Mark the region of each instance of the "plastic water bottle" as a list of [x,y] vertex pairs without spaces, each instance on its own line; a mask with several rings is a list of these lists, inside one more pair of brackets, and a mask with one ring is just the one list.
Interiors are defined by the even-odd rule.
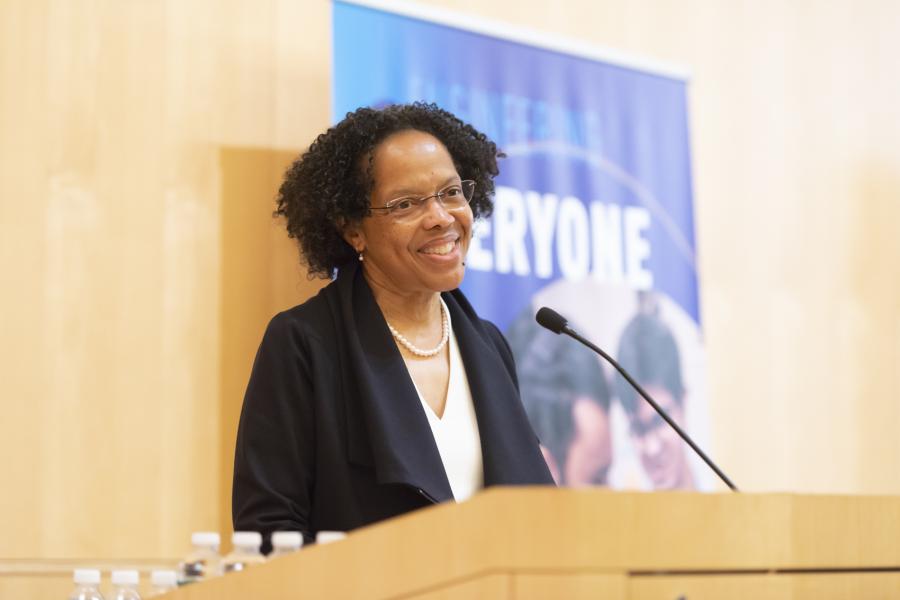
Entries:
[[303,538],[301,533],[296,531],[279,531],[272,534],[271,539],[273,550],[269,557],[269,559],[293,553],[299,550],[303,544]]
[[138,592],[139,575],[137,570],[113,570],[111,576],[111,578],[114,590],[110,600],[141,600],[141,596]]
[[155,570],[151,572],[151,582],[152,590],[150,596],[161,595],[177,589],[177,575],[175,570]]
[[104,600],[98,588],[100,581],[100,571],[93,569],[75,569],[73,578],[76,586],[75,589],[69,597],[69,600]]
[[241,571],[252,565],[264,563],[265,559],[260,550],[262,543],[262,536],[259,532],[239,531],[233,534],[232,541],[234,546],[233,551],[224,558],[222,565],[222,572],[227,573]]
[[183,585],[205,579],[217,575],[221,558],[219,554],[220,536],[215,532],[194,532],[191,537],[191,541],[193,548],[191,552],[179,566],[180,576],[179,583]]
[[345,539],[347,535],[346,532],[336,531],[318,531],[316,538],[316,544],[321,545],[332,543]]

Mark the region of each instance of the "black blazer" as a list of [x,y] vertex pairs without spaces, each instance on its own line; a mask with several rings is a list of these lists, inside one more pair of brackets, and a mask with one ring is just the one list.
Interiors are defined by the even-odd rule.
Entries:
[[[306,303],[276,315],[269,324],[256,357],[244,401],[236,444],[232,509],[234,530],[261,531],[266,539],[273,530],[299,530],[308,540],[321,530],[348,530],[453,498],[440,455],[414,385],[359,266],[342,269],[338,278]],[[481,439],[485,485],[554,484],[520,400],[512,353],[496,326],[479,318],[460,290],[442,294],[449,309],[473,399]]]

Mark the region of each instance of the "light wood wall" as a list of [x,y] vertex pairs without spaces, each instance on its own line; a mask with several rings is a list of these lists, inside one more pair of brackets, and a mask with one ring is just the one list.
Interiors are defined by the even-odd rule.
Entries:
[[325,2],[89,2],[21,0],[0,3],[0,193],[2,214],[0,374],[5,415],[0,422],[3,491],[0,515],[0,558],[177,558],[186,550],[190,530],[223,528],[228,521],[230,453],[242,386],[267,316],[310,295],[292,249],[270,218],[277,181],[288,159],[329,122],[329,5]]
[[[0,377],[2,384],[0,558],[178,558],[192,529],[227,529],[234,429],[244,383],[263,327],[272,313],[303,300],[315,289],[295,264],[295,251],[270,217],[277,181],[288,160],[330,122],[330,9],[327,0],[139,1],[4,0],[0,5]],[[702,312],[707,343],[715,457],[739,484],[750,491],[900,492],[900,205],[900,40],[900,4],[887,0],[810,3],[638,0],[589,2],[434,0],[424,2],[687,66],[692,70],[691,101]]]

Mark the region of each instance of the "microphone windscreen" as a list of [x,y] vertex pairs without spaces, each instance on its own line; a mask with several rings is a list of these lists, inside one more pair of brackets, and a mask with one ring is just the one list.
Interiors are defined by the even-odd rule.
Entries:
[[536,315],[536,322],[554,333],[559,334],[567,327],[567,320],[555,311],[547,307],[541,307]]

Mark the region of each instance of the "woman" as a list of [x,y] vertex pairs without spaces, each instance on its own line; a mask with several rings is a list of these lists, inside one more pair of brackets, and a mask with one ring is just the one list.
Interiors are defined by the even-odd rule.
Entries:
[[485,485],[553,484],[520,401],[512,354],[497,327],[480,319],[459,290],[474,218],[491,212],[497,147],[475,129],[434,105],[412,104],[376,110],[361,108],[319,137],[289,170],[279,193],[277,214],[286,218],[289,235],[297,239],[310,274],[336,278],[314,298],[272,318],[256,358],[244,402],[237,440],[233,492],[234,530],[274,531],[299,529],[309,539],[319,530],[347,530],[443,501],[466,499]]

